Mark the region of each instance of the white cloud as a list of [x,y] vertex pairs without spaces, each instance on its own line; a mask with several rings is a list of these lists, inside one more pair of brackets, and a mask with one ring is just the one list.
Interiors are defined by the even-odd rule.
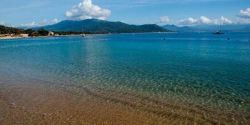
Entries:
[[11,27],[16,27],[14,25],[7,23],[6,23],[2,21],[1,20],[0,25]]
[[213,22],[213,20],[205,16],[201,16],[199,20],[198,21],[199,23],[204,24],[212,24]]
[[250,24],[250,8],[248,8],[240,10],[239,15],[238,13],[238,18],[236,19],[236,23],[239,24]]
[[60,21],[56,18],[55,18],[51,20],[51,23],[58,23]]
[[60,21],[56,18],[55,18],[51,20],[44,20],[40,22],[36,22],[34,21],[29,23],[23,24],[20,25],[23,27],[35,27],[40,26],[51,25],[59,22]]
[[239,24],[250,24],[250,17],[249,19],[245,18],[238,18],[236,23]]
[[94,5],[92,2],[92,0],[83,0],[82,2],[77,5],[73,6],[71,10],[67,11],[65,15],[70,19],[76,20],[91,19],[93,18],[98,19],[104,20],[108,18],[111,14],[111,11],[108,9],[104,9],[98,6],[99,5]]
[[28,27],[32,27],[37,26],[36,22],[32,21],[34,22],[27,23],[25,24],[21,24],[21,26]]
[[5,25],[5,22],[0,22],[0,25]]
[[59,22],[60,21],[56,18],[55,18],[51,20],[44,20],[40,22],[37,23],[37,24],[42,26],[45,25],[49,25],[54,24]]
[[190,18],[180,20],[179,23],[181,25],[194,25],[198,24],[198,20],[191,17],[188,17]]
[[248,8],[244,10],[240,10],[239,17],[243,18],[247,18],[250,19],[250,8]]
[[178,22],[178,24],[183,25],[217,25],[222,24],[220,25],[228,24],[232,24],[233,22],[227,18],[222,16],[221,18],[217,19],[212,19],[208,17],[204,16],[201,16],[201,17],[197,19],[190,17],[186,19],[183,19]]
[[233,22],[227,18],[222,16],[220,20],[219,19],[219,23],[224,24],[232,24]]
[[162,24],[170,22],[170,18],[167,16],[163,16],[161,17],[160,18],[160,22],[158,23],[162,23]]

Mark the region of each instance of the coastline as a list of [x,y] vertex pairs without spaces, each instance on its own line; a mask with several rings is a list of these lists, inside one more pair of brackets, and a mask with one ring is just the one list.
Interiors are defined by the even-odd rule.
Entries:
[[26,38],[28,37],[16,37],[8,36],[6,37],[0,37],[0,40],[4,40],[13,39]]
[[5,39],[15,39],[24,38],[28,38],[29,37],[28,34],[0,34],[0,40]]
[[[57,37],[72,36],[81,36],[81,34],[69,34],[67,35],[62,35],[46,36],[27,36],[23,37],[18,35],[14,36],[10,35],[6,36],[0,36],[0,40],[16,39],[23,38],[42,38],[53,37]],[[179,33],[177,32],[138,32],[132,33],[133,32],[129,33],[102,33],[90,34],[86,34],[87,36],[94,35],[107,35],[114,34],[112,35],[121,34],[143,34],[158,33],[156,34],[160,33],[160,34],[164,33],[168,34],[166,33]]]
[[75,36],[73,35],[62,35],[58,36],[43,36],[29,37],[14,37],[10,36],[6,37],[0,37],[0,40],[9,40],[14,39],[27,38],[27,39],[30,38],[41,38],[54,37],[68,36]]
[[[27,38],[27,39],[30,38],[42,38],[55,37],[59,37],[72,36],[82,36],[77,34],[72,34],[70,35],[65,35],[51,36],[31,36],[33,37],[30,36],[26,37],[14,36],[10,36],[0,37],[0,40],[9,40],[14,39]],[[97,35],[95,34],[87,34],[90,35]]]

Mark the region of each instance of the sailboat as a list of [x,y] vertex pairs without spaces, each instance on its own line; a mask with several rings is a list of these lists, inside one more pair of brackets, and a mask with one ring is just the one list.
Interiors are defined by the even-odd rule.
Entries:
[[86,34],[82,33],[81,35],[82,37],[86,37]]
[[219,35],[221,35],[225,33],[220,30],[217,31],[212,34]]
[[216,35],[221,35],[225,33],[223,31],[222,33],[221,27],[221,23],[219,26],[219,30],[218,30],[212,34]]
[[82,25],[82,32],[81,37],[86,37],[86,33],[85,35],[83,28],[84,29]]

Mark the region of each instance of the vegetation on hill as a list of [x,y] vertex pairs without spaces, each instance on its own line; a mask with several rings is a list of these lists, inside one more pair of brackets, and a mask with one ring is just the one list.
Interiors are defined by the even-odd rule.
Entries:
[[140,25],[130,25],[125,23],[119,22],[113,22],[101,20],[93,19],[89,19],[85,20],[77,21],[69,20],[63,21],[56,24],[42,27],[37,27],[39,28],[43,28],[47,30],[53,31],[64,32],[77,32],[92,33],[96,34],[101,33],[131,33],[150,32],[164,32],[169,31],[159,26],[154,24]]
[[0,34],[20,34],[24,31],[23,30],[15,28],[3,26],[4,25],[0,25]]
[[61,35],[82,34],[82,33],[87,34],[96,34],[117,33],[132,33],[153,32],[166,32],[170,30],[164,29],[164,28],[154,24],[138,25],[130,25],[125,23],[119,22],[113,22],[101,20],[93,19],[88,19],[86,20],[77,21],[69,20],[63,21],[53,25],[44,26],[42,27],[38,27],[30,29],[25,29],[27,30],[17,28],[9,27],[4,26],[0,25],[0,34],[12,34],[16,35],[23,34],[27,34],[30,36],[47,36],[49,33],[49,31],[53,31],[56,34]]
[[49,32],[50,31],[48,31],[44,29],[40,29],[36,30],[30,29],[25,30],[11,27],[7,27],[7,26],[0,25],[0,34],[15,34],[13,35],[28,34],[30,36],[47,36]]

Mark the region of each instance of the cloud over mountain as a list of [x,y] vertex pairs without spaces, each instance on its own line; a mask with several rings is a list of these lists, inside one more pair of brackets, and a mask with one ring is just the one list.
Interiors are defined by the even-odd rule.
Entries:
[[33,27],[40,26],[51,25],[59,22],[60,21],[56,18],[55,18],[51,20],[46,20],[46,19],[42,21],[38,22],[32,21],[34,22],[27,23],[25,24],[21,24],[21,27]]
[[162,24],[170,22],[170,18],[167,16],[163,16],[161,17],[160,18],[160,19],[159,23],[163,23]]
[[226,24],[232,24],[233,22],[227,18],[222,16],[219,21],[218,19],[217,22],[217,23]]
[[227,24],[232,24],[233,22],[227,18],[222,16],[221,18],[217,19],[212,19],[208,17],[204,16],[199,17],[201,18],[194,18],[190,17],[186,19],[183,19],[178,22],[180,25],[212,25]]
[[92,0],[84,0],[77,5],[73,6],[70,10],[65,13],[67,14],[65,14],[67,18],[74,20],[93,19],[92,18],[104,20],[111,15],[111,11],[108,9],[101,8],[101,7],[92,3]]
[[250,19],[250,8],[246,8],[248,9],[240,10],[239,17],[243,18],[247,18]]

